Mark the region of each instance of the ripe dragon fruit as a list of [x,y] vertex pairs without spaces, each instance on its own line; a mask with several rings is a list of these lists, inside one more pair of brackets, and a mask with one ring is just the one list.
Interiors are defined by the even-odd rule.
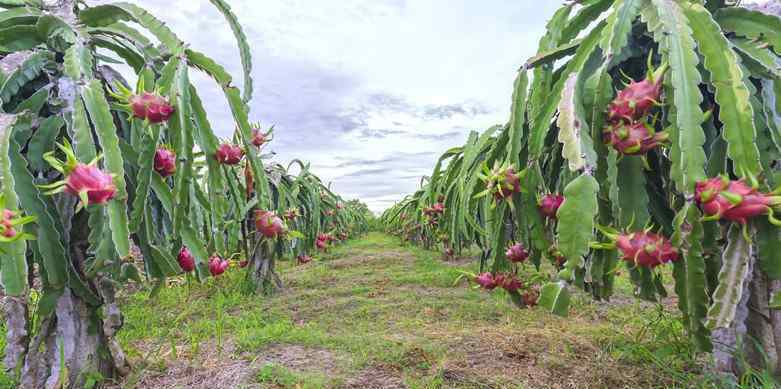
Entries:
[[695,183],[695,199],[709,220],[723,219],[746,225],[749,219],[762,215],[767,215],[771,222],[775,224],[779,223],[773,216],[774,209],[781,210],[781,196],[762,193],[752,186],[747,184],[744,180],[730,180],[726,177],[716,177]]
[[187,247],[182,247],[178,255],[177,259],[180,266],[184,272],[192,272],[195,268],[195,258]]
[[538,205],[541,214],[545,217],[551,219],[557,219],[557,212],[559,208],[564,201],[564,196],[557,194],[548,194],[543,196]]
[[340,202],[336,204],[336,209],[340,210],[344,208],[344,207],[343,203]]
[[272,239],[285,234],[287,229],[282,219],[277,216],[273,212],[261,210],[255,210],[255,222],[257,231],[266,238]]
[[455,253],[453,249],[449,247],[445,249],[444,254],[447,259],[450,259],[454,257]]
[[315,243],[317,249],[320,250],[325,250],[328,246],[328,242],[326,241],[317,239]]
[[628,124],[621,122],[607,126],[603,134],[605,144],[611,145],[615,150],[624,155],[643,155],[659,146],[667,141],[669,137],[668,132],[655,132],[653,128],[642,122],[633,122]]
[[140,95],[133,95],[128,98],[128,103],[134,116],[140,119],[145,119],[152,123],[158,124],[169,120],[174,111],[174,107],[163,97],[149,92],[145,92]]
[[241,268],[245,268],[249,265],[249,261],[245,259],[246,260],[241,260],[239,263],[239,267]]
[[216,277],[224,273],[229,266],[229,261],[222,259],[219,255],[215,255],[210,257],[208,266],[210,272],[212,276]]
[[499,273],[495,275],[489,272],[485,272],[475,277],[474,281],[483,288],[490,291],[500,286],[509,292],[514,292],[523,287],[522,282],[513,275],[506,273]]
[[529,258],[529,253],[523,245],[519,243],[516,243],[508,248],[506,252],[506,258],[510,261],[514,263],[519,263],[524,261]]
[[475,277],[475,282],[483,288],[487,290],[493,290],[497,285],[497,284],[492,273],[486,272]]
[[312,259],[311,257],[307,255],[302,254],[297,256],[297,262],[299,265],[303,265],[308,263],[312,261]]
[[164,147],[161,147],[156,150],[154,158],[154,169],[162,178],[168,177],[174,174],[176,170],[176,156],[175,152],[168,148]]
[[268,135],[270,134],[264,133],[258,128],[254,128],[256,129],[252,129],[252,137],[251,142],[254,146],[259,147],[260,147],[269,141]]
[[2,214],[2,220],[0,220],[0,235],[6,238],[13,238],[17,236],[17,232],[14,227],[14,224],[12,219],[16,218],[17,213],[13,211],[7,209],[3,209]]
[[633,81],[618,93],[616,97],[608,106],[608,122],[613,123],[625,122],[630,123],[635,122],[647,114],[654,105],[658,104],[661,96],[663,77],[668,65],[664,65],[654,71],[650,70],[646,79],[638,82]]
[[678,250],[672,246],[671,242],[663,236],[651,232],[641,231],[639,232],[620,234],[616,236],[615,245],[621,253],[623,260],[643,267],[652,268],[662,264],[678,260],[679,256]]
[[216,158],[219,163],[227,165],[236,165],[240,162],[244,155],[244,152],[240,146],[226,143],[222,143],[218,148],[215,155]]
[[521,300],[525,306],[529,307],[533,307],[538,304],[539,296],[539,291],[535,289],[530,289],[521,295]]
[[115,196],[116,192],[116,186],[114,185],[112,175],[100,169],[97,166],[78,163],[68,174],[65,181],[65,192],[83,199],[86,194],[88,204],[82,205],[105,204]]

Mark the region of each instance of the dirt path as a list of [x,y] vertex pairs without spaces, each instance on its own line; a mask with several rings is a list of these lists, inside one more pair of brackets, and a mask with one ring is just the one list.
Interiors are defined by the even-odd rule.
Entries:
[[[193,292],[186,298],[199,306],[177,325],[186,326],[156,339],[130,330],[128,346],[140,355],[154,355],[135,379],[136,387],[173,388],[307,388],[330,387],[361,388],[556,388],[652,387],[681,383],[675,374],[670,377],[657,374],[659,367],[652,362],[657,349],[639,349],[629,345],[659,342],[658,334],[646,330],[643,319],[654,320],[653,307],[630,302],[610,309],[580,298],[574,303],[577,312],[568,318],[555,317],[539,309],[519,309],[509,304],[501,293],[491,294],[453,283],[460,267],[443,264],[430,253],[399,246],[394,238],[376,234],[340,249],[315,264],[284,269],[285,291],[269,298],[236,296],[225,286],[236,282],[229,279]],[[177,296],[162,295],[160,308],[176,302]],[[139,313],[155,318],[156,310],[142,307]],[[158,344],[163,351],[151,354],[149,344]],[[215,328],[221,329],[218,343],[214,341]],[[664,320],[666,312],[656,314]]]

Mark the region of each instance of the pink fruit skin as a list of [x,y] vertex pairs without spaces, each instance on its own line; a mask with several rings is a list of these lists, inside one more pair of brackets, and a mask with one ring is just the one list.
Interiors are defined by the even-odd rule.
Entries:
[[141,95],[134,95],[129,98],[129,103],[134,116],[141,119],[147,119],[152,123],[161,123],[169,120],[174,111],[174,107],[170,105],[168,101],[162,97],[148,92],[146,92]]
[[257,231],[267,238],[276,238],[284,233],[286,229],[283,221],[272,212],[259,210],[255,212],[255,222]]
[[523,287],[523,285],[520,280],[513,276],[509,275],[504,275],[501,286],[509,292],[515,292],[519,289]]
[[298,265],[299,264],[305,264],[311,262],[312,258],[310,256],[304,255],[299,255],[297,258]]
[[547,218],[552,219],[557,219],[557,212],[559,208],[564,201],[564,196],[556,194],[548,194],[543,197],[540,202],[539,208],[542,215]]
[[[746,224],[752,218],[769,213],[769,209],[781,205],[781,196],[773,196],[759,192],[741,180],[730,181],[720,177],[715,177],[697,183],[695,189],[695,200],[701,207],[706,216],[714,216],[742,224]],[[731,202],[725,192],[739,197],[739,201],[735,203]]]
[[628,123],[633,122],[646,115],[654,105],[659,100],[661,95],[662,77],[659,77],[654,83],[647,79],[637,82],[632,81],[629,85],[619,92],[615,99],[610,104],[608,108],[608,120],[612,123],[617,123],[623,121]]
[[115,196],[116,188],[113,182],[112,176],[95,166],[78,163],[66,178],[65,192],[70,194],[76,196],[83,192],[87,192],[88,202],[89,205],[96,204],[105,204]]
[[522,262],[526,260],[529,256],[528,252],[522,244],[518,243],[509,247],[506,252],[506,258],[510,261],[516,263]]
[[195,268],[195,260],[189,249],[186,247],[182,247],[178,255],[177,259],[179,264],[183,271],[188,272],[192,272]]
[[228,268],[229,264],[228,260],[224,260],[220,257],[215,255],[210,258],[209,263],[209,270],[212,276],[218,276],[224,273],[227,268]]
[[656,133],[645,124],[641,122],[636,122],[629,124],[619,123],[608,127],[604,134],[606,144],[612,145],[615,150],[624,155],[643,155],[656,148],[668,139],[668,134],[664,132]]
[[475,282],[483,288],[489,290],[493,290],[497,286],[497,282],[495,280],[493,276],[490,272],[486,272],[479,275],[475,278]]
[[240,146],[224,143],[219,146],[216,152],[215,156],[218,162],[222,164],[229,165],[236,165],[240,162],[244,155],[244,151],[242,150]]
[[259,129],[253,129],[252,132],[252,141],[251,141],[254,146],[259,147],[266,143],[267,142],[266,138],[266,134],[265,134]]
[[160,148],[156,150],[154,161],[154,167],[155,171],[163,177],[168,177],[174,174],[176,170],[176,155],[173,151],[166,148]]
[[654,233],[641,231],[633,233],[619,235],[616,240],[616,246],[622,254],[622,259],[631,263],[635,263],[640,266],[652,268],[665,263],[678,260],[679,256],[677,249],[673,247],[670,241],[662,236]]
[[316,244],[317,249],[322,250],[326,249],[327,247],[327,243],[326,241],[318,240],[317,239]]

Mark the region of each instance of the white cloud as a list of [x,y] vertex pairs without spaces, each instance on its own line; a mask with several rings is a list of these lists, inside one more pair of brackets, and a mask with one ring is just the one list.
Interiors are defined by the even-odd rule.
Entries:
[[[345,197],[358,197],[378,212],[417,188],[420,179],[413,178],[430,172],[439,155],[448,147],[462,144],[470,130],[480,130],[507,121],[512,84],[518,67],[533,54],[547,20],[560,4],[554,1],[386,0],[228,0],[248,35],[254,62],[255,97],[251,105],[253,120],[276,125],[275,139],[271,147],[283,161],[298,158],[311,161],[313,170]],[[216,9],[206,0],[137,0],[166,22],[179,37],[224,64],[241,85],[241,68],[232,33]],[[229,136],[234,126],[218,88],[203,76],[194,76],[220,136]]]

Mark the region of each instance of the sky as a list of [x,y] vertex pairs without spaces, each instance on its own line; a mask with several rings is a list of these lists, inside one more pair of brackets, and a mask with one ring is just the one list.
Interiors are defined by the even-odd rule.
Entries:
[[[484,130],[508,120],[512,85],[518,68],[534,54],[545,24],[562,2],[547,0],[228,0],[243,26],[252,50],[255,93],[250,105],[250,118],[266,127],[275,125],[274,140],[266,149],[275,153],[274,160],[284,163],[295,158],[311,162],[312,170],[346,199],[358,198],[378,213],[418,188],[421,176],[430,173],[437,159],[447,148],[463,145],[470,130]],[[231,28],[208,0],[134,0],[166,22],[181,39],[220,62],[233,74],[237,85],[242,86],[240,60]],[[201,73],[190,77],[197,84],[218,137],[230,137],[234,126],[220,89]],[[108,2],[95,0],[91,4]]]

